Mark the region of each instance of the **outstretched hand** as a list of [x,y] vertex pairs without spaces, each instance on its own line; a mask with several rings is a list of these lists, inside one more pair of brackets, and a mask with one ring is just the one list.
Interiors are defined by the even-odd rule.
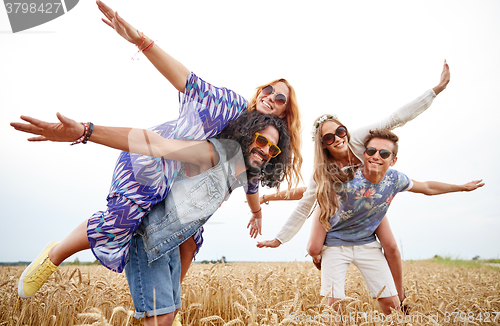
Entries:
[[58,123],[50,123],[26,116],[21,116],[20,118],[29,124],[13,122],[9,124],[16,129],[16,130],[40,136],[28,138],[28,141],[43,141],[66,142],[72,142],[82,136],[85,130],[83,125],[71,119],[64,117],[61,113],[56,114],[60,122]]
[[257,242],[257,247],[260,248],[276,248],[280,246],[281,244],[281,242],[279,240],[275,239],[274,240],[270,240],[259,242]]
[[252,216],[247,226],[247,229],[250,228],[250,234],[251,238],[256,238],[258,234],[262,235],[261,231],[262,225],[262,218],[255,218]]
[[475,190],[478,188],[482,187],[486,184],[483,182],[482,183],[482,178],[481,180],[477,180],[469,182],[464,185],[465,189],[464,191],[468,191],[467,192]]
[[112,28],[121,36],[128,41],[138,46],[140,46],[142,39],[137,30],[131,25],[127,22],[108,6],[101,1],[97,0],[96,2],[100,11],[104,14],[107,19],[102,18],[102,21]]
[[446,88],[448,84],[450,81],[450,71],[449,66],[445,59],[443,69],[441,76],[440,83],[435,87],[433,89],[436,95],[437,95]]

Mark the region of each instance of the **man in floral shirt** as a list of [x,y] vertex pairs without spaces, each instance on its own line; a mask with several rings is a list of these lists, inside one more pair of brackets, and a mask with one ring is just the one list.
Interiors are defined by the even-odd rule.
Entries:
[[483,186],[482,180],[473,181],[463,185],[455,185],[432,181],[420,182],[409,179],[405,174],[389,168],[397,162],[398,137],[388,129],[372,130],[365,140],[364,165],[357,170],[353,179],[339,186],[337,190],[338,202],[339,207],[336,214],[330,218],[331,229],[327,232],[319,221],[314,220],[313,228],[321,228],[326,235],[322,255],[321,296],[330,296],[329,300],[330,304],[345,297],[344,286],[347,268],[352,261],[361,271],[373,298],[378,296],[380,305],[384,313],[391,314],[390,308],[396,309],[399,305],[398,294],[387,262],[382,252],[380,243],[376,240],[375,231],[386,213],[395,195],[400,192],[407,191],[429,195],[434,195],[460,191],[471,191]]

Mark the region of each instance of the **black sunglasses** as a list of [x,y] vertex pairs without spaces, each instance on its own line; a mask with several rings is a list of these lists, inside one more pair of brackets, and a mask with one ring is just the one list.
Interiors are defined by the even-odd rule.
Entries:
[[365,151],[368,156],[372,156],[375,155],[376,152],[379,151],[379,154],[382,159],[386,159],[392,155],[394,154],[390,151],[385,149],[378,150],[373,147],[367,147]]
[[[280,105],[285,105],[287,102],[287,98],[284,94],[280,93],[274,95],[274,101]],[[275,93],[274,87],[271,85],[265,86],[267,87],[262,88],[262,93],[266,96],[268,96]]]
[[335,136],[342,138],[346,136],[347,134],[347,130],[345,126],[340,126],[336,129],[335,133],[329,133],[325,134],[322,138],[322,143],[326,145],[330,145],[334,143],[335,139]]

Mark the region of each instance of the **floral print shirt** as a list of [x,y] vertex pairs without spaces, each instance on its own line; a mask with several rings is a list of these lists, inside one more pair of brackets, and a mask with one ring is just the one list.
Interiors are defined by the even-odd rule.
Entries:
[[354,179],[341,185],[337,191],[337,197],[339,205],[338,211],[330,220],[331,229],[327,233],[325,241],[325,246],[350,246],[366,244],[375,241],[375,231],[386,214],[389,207],[394,197],[397,193],[411,189],[413,185],[412,181],[404,174],[393,169],[388,170],[383,180],[377,184],[373,184],[365,178],[361,171],[363,169],[357,169]]

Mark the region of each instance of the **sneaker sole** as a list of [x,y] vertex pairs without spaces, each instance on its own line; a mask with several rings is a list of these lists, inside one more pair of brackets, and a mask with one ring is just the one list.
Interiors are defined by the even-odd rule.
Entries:
[[[32,295],[31,296],[27,296],[24,292],[24,286],[23,288],[24,280],[24,279],[27,273],[34,263],[35,263],[36,259],[31,263],[31,264],[26,267],[18,281],[18,293],[19,297],[24,298],[29,298],[35,294],[36,294],[36,292]],[[53,243],[54,242],[51,242],[45,246],[40,253],[35,257],[38,258],[44,252],[49,245]]]

